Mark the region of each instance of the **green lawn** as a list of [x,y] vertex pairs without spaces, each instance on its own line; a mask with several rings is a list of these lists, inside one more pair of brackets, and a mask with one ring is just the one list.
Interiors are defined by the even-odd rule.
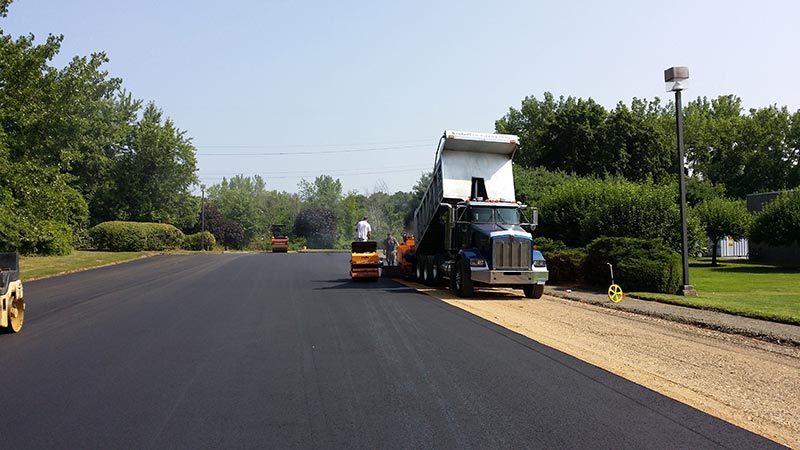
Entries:
[[635,297],[688,306],[717,310],[747,316],[795,324],[800,324],[800,266],[783,266],[755,263],[744,260],[718,260],[718,267],[711,267],[710,258],[701,258],[690,263],[689,281],[698,292],[698,297],[685,297],[673,295],[648,293],[630,293]]
[[32,256],[20,257],[20,276],[23,281],[27,281],[70,272],[117,263],[152,255],[159,252],[111,252],[89,251],[74,251],[68,256]]

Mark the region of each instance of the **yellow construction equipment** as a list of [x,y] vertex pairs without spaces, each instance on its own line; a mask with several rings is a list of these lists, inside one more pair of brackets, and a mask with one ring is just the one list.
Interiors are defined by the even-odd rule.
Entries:
[[376,280],[379,278],[380,260],[377,250],[377,242],[373,241],[358,241],[352,242],[351,249],[351,279],[365,279]]
[[25,304],[23,296],[23,289],[22,284],[19,278],[19,255],[15,252],[10,253],[0,253],[0,332],[8,332],[15,333],[20,331],[23,325],[24,320]]

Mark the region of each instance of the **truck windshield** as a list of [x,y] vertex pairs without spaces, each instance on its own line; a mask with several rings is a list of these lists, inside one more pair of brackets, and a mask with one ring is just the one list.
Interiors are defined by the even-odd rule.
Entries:
[[488,223],[511,224],[520,224],[518,208],[496,207],[490,207],[472,207],[470,211],[470,218],[473,223]]

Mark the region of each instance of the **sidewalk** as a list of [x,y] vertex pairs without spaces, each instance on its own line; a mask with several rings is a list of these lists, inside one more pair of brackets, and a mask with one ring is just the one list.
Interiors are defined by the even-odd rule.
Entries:
[[544,290],[546,295],[598,305],[603,307],[641,314],[733,334],[737,334],[783,345],[800,346],[800,326],[785,324],[750,318],[720,312],[680,306],[633,298],[626,296],[618,303],[611,302],[604,291],[585,287],[559,286],[547,285]]

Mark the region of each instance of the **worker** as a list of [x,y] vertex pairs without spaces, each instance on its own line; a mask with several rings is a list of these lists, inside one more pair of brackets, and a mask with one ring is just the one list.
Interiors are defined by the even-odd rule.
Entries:
[[396,266],[396,259],[397,249],[399,244],[397,240],[390,234],[392,233],[387,233],[387,238],[383,241],[384,245],[384,254],[386,257],[387,264],[390,266]]
[[364,216],[362,220],[358,222],[356,227],[357,237],[357,241],[363,241],[361,242],[368,241],[371,237],[371,226],[368,222],[368,217]]

